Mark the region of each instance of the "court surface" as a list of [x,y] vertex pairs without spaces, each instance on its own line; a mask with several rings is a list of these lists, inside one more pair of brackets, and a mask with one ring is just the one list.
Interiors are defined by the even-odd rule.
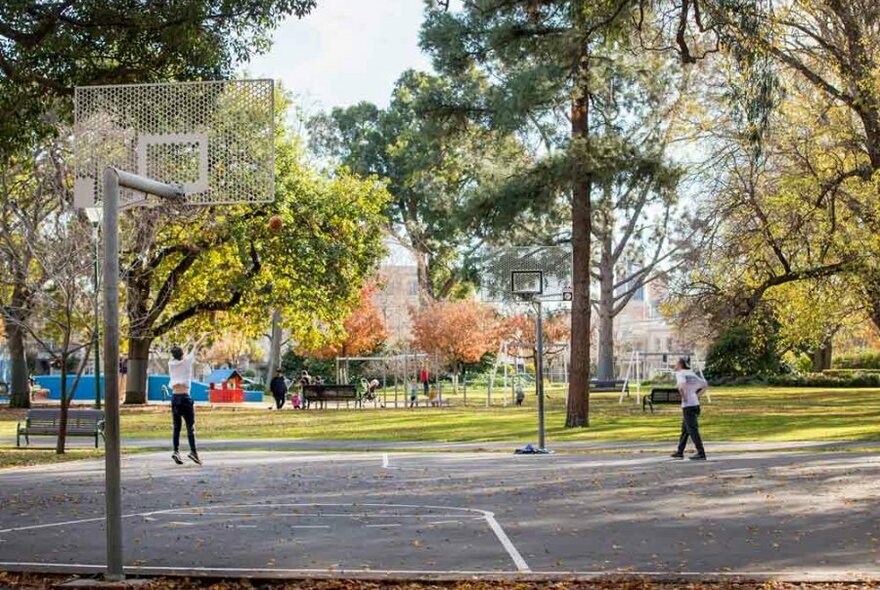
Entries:
[[[303,451],[204,451],[205,466],[175,466],[166,452],[138,454],[124,457],[124,531],[127,572],[146,574],[196,573],[237,576],[356,576],[431,577],[637,574],[772,577],[792,579],[880,579],[880,455],[855,452],[763,452],[716,454],[707,462],[675,461],[659,453],[609,453],[538,456],[468,452],[330,453]],[[1,569],[83,572],[100,571],[104,563],[103,462],[85,461],[0,472],[0,565]]]

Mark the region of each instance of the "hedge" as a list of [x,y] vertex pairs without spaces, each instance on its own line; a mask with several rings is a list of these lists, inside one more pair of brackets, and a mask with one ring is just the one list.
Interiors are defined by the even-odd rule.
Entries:
[[834,358],[832,365],[834,369],[875,369],[880,370],[880,351],[863,351],[863,352],[839,356]]
[[767,380],[770,385],[780,386],[807,387],[847,388],[870,387],[880,387],[880,373],[867,373],[861,372],[850,377],[842,376],[835,376],[822,373],[811,373],[800,375],[782,375],[769,377]]

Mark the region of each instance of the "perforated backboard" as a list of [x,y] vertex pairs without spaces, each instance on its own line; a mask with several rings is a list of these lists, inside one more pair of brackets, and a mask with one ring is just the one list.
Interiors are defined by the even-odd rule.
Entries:
[[516,295],[528,296],[531,295],[539,295],[543,293],[543,272],[539,270],[517,270],[515,269],[511,271],[511,294]]
[[564,301],[566,292],[570,292],[571,280],[571,249],[567,246],[530,246],[502,248],[488,253],[479,263],[480,295],[482,301],[500,303],[515,303],[535,297]]
[[[103,170],[110,166],[166,183],[174,183],[183,185],[187,204],[196,205],[267,202],[274,200],[274,84],[272,80],[231,80],[184,83],[76,87],[75,92],[75,181],[74,200],[77,207],[92,207],[102,200]],[[139,198],[130,191],[122,191],[121,200],[125,203]]]

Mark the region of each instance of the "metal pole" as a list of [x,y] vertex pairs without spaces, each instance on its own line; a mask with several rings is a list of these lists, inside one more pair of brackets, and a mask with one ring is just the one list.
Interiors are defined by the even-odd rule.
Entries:
[[105,478],[107,570],[105,576],[110,581],[124,580],[121,505],[121,459],[120,455],[118,358],[119,354],[118,287],[119,271],[118,248],[118,224],[119,176],[114,169],[108,168],[104,170],[103,187],[104,259],[104,351],[106,411],[105,424]]
[[98,291],[99,283],[99,236],[98,223],[93,224],[94,251],[93,272],[94,300],[94,329],[93,340],[95,391],[95,409],[101,409],[102,405],[101,399],[100,364],[100,349],[99,345],[100,335],[100,320],[99,316],[100,308],[99,304],[100,296]]
[[105,482],[107,570],[104,577],[109,581],[120,581],[124,579],[121,501],[121,450],[119,420],[119,300],[118,289],[119,275],[118,242],[119,192],[120,186],[172,200],[181,200],[184,195],[182,187],[161,183],[147,178],[108,167],[104,170],[103,183],[104,277],[104,313],[105,419]]
[[536,375],[538,403],[538,447],[543,450],[545,447],[545,423],[543,375],[543,336],[542,313],[542,305],[540,301],[536,301],[537,316],[536,323]]

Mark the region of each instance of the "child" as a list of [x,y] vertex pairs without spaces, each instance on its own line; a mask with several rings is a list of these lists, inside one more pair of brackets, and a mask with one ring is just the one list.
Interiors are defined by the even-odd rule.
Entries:
[[301,399],[300,395],[298,391],[294,391],[291,397],[291,404],[294,409],[301,409]]

